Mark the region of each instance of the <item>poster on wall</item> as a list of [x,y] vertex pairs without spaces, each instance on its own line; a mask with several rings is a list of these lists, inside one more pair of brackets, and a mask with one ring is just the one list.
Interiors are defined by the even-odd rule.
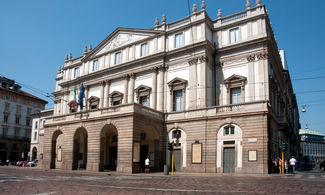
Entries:
[[202,163],[202,143],[196,142],[197,143],[193,143],[192,146],[192,163],[195,164],[197,163],[198,164]]
[[140,162],[140,142],[134,142],[133,149],[133,162]]
[[248,154],[249,159],[247,160],[252,161],[257,161],[257,151],[255,150],[250,150],[249,149]]

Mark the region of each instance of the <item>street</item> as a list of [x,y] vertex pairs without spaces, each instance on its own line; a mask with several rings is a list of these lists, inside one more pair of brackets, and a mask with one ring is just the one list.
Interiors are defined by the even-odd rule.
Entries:
[[12,167],[0,166],[0,194],[38,194],[42,195],[55,194],[325,194],[325,172],[318,171],[318,166],[315,170],[308,172],[299,172],[294,175],[242,175],[210,174],[199,174],[177,173],[173,176],[166,176],[161,173],[140,174],[126,175],[106,172],[94,173],[83,171],[73,171],[45,170],[36,168],[24,167]]

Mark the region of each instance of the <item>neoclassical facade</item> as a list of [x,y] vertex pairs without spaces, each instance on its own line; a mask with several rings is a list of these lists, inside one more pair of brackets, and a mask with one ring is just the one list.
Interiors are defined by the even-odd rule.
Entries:
[[[108,170],[127,173],[143,172],[144,160],[149,155],[153,170],[162,171],[164,163],[170,165],[170,153],[167,149],[167,142],[177,143],[175,147],[175,170],[187,172],[205,172],[268,173],[270,161],[274,156],[280,156],[279,143],[285,141],[291,144],[287,155],[294,154],[298,143],[298,114],[297,105],[284,55],[280,55],[265,6],[258,0],[253,7],[248,0],[244,11],[223,17],[220,9],[217,18],[212,20],[205,11],[206,4],[202,0],[201,11],[194,5],[191,15],[169,23],[164,14],[160,23],[157,17],[154,28],[148,29],[118,28],[94,48],[85,46],[83,55],[75,58],[71,54],[66,56],[65,63],[59,69],[56,80],[54,115],[46,119],[42,145],[43,151],[41,163],[45,168],[57,168],[66,170],[83,169],[94,171]],[[79,94],[81,83],[85,88],[85,97],[83,101],[84,109],[73,107],[75,97],[74,88]]]

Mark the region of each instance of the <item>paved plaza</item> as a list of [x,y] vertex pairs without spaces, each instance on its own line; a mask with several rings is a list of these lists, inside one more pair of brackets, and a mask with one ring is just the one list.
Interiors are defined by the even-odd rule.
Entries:
[[177,173],[173,176],[169,175],[167,176],[160,173],[125,175],[106,172],[96,173],[92,173],[84,171],[73,171],[45,170],[36,168],[24,167],[6,167],[2,166],[0,169],[0,194],[37,194],[41,195],[56,194],[325,194],[325,172],[318,171],[304,172],[299,172],[294,175],[238,175],[216,174],[197,174]]

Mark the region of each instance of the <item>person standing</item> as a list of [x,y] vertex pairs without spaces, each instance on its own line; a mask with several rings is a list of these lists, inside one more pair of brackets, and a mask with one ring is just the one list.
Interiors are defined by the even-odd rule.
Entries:
[[278,157],[278,162],[279,168],[278,166],[279,170],[279,173],[282,174],[282,159]]
[[296,160],[293,155],[292,157],[289,161],[290,166],[292,171],[292,174],[295,174],[295,168]]
[[145,160],[145,173],[149,173],[150,171],[150,163],[149,156],[147,156],[147,158]]
[[284,166],[286,175],[287,173],[288,175],[288,162],[286,158],[285,159],[284,164],[285,162]]

